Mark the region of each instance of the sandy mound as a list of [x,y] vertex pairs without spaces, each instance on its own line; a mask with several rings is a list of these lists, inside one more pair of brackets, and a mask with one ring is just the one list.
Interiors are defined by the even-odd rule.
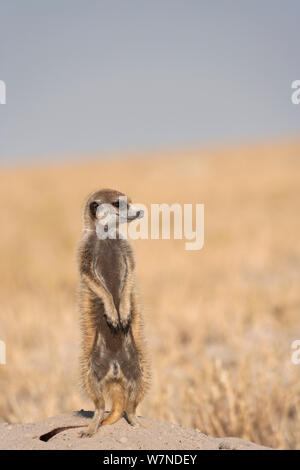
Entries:
[[208,449],[221,449],[257,450],[266,448],[245,440],[234,438],[211,438],[194,429],[190,429],[177,425],[139,417],[141,425],[132,427],[123,419],[113,425],[103,426],[93,438],[82,438],[78,436],[80,428],[58,429],[70,426],[86,425],[93,413],[81,410],[82,411],[57,416],[35,423],[10,425],[6,423],[0,424],[0,449],[88,449],[113,450],[144,449],[148,450],[161,449],[181,449],[185,450]]

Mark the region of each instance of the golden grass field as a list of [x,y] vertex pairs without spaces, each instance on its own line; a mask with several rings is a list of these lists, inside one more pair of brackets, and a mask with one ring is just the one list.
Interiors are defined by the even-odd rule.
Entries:
[[183,240],[135,240],[139,287],[143,301],[148,346],[152,359],[153,379],[150,391],[139,410],[143,415],[192,427],[212,436],[238,436],[277,448],[300,448],[300,367],[291,363],[291,341],[300,338],[300,245],[299,241],[300,165],[300,142],[280,142],[255,146],[149,155],[142,158],[122,158],[0,170],[1,229],[0,246],[0,339],[7,343],[7,365],[0,365],[0,421],[27,422],[81,408],[92,409],[92,404],[81,395],[78,383],[79,325],[75,294],[77,283],[76,250],[81,233],[81,212],[84,199],[94,188],[111,187],[129,194],[136,203],[205,203],[205,244],[201,251],[185,251]]

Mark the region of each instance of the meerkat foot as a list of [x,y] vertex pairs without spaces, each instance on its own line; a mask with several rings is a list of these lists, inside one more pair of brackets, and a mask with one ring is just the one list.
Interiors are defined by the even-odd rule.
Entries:
[[125,413],[127,421],[130,425],[134,427],[139,426],[145,427],[144,426],[136,416],[135,414],[126,412]]
[[86,431],[82,431],[78,433],[80,434],[78,434],[80,438],[90,437],[92,436],[92,432],[91,434],[88,430]]
[[92,425],[88,426],[87,430],[83,431],[82,430],[79,434],[79,437],[83,438],[87,437],[91,437],[97,432],[98,428],[98,426],[95,426],[92,422]]

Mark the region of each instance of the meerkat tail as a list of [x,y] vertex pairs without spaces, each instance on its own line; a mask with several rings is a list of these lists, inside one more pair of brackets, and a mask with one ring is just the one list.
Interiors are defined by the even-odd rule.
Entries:
[[125,408],[125,396],[123,388],[120,383],[114,382],[109,385],[109,393],[112,398],[112,409],[110,413],[107,418],[102,421],[101,425],[113,424],[119,420],[122,416],[124,412]]

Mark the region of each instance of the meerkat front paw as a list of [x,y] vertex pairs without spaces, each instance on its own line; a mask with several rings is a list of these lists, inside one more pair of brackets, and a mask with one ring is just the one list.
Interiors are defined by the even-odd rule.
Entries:
[[131,323],[131,317],[130,317],[123,319],[122,317],[120,321],[120,322],[122,330],[125,333],[127,333],[130,327]]
[[110,310],[108,314],[107,310],[104,314],[105,319],[107,323],[111,330],[115,333],[117,333],[120,327],[119,322],[118,314],[116,309]]
[[119,310],[120,318],[120,322],[122,330],[126,333],[129,329],[131,322],[131,314],[130,305],[126,303],[121,302],[121,304]]
[[104,316],[107,323],[110,329],[115,333],[117,333],[118,332],[120,327],[118,319],[112,318],[108,316],[105,314]]

